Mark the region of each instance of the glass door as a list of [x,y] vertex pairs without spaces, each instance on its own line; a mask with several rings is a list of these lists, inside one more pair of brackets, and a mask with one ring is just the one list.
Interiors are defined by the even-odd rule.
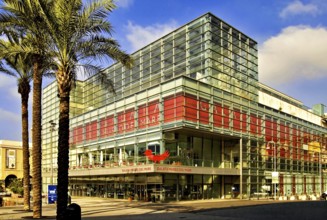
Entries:
[[135,185],[135,195],[134,199],[142,201],[146,201],[147,199],[146,185],[144,184],[137,184],[139,185]]

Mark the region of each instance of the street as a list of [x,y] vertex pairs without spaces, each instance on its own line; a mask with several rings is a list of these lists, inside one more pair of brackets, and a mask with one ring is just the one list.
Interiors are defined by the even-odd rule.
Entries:
[[[129,202],[125,200],[116,200],[99,198],[83,197],[72,198],[72,203],[78,203],[81,207],[83,220],[123,220],[127,219],[136,220],[147,220],[154,219],[158,220],[165,219],[175,220],[180,219],[188,219],[192,220],[201,219],[239,220],[243,219],[254,220],[277,220],[319,220],[325,219],[327,214],[327,201],[284,201],[262,200],[207,200],[182,202],[162,203],[138,202],[135,201]],[[22,206],[16,206],[12,207],[0,207],[0,219],[12,220],[15,219],[32,219],[32,212],[26,212],[22,210]],[[43,207],[43,219],[55,219],[56,213],[56,209],[55,205],[49,205],[45,204]]]

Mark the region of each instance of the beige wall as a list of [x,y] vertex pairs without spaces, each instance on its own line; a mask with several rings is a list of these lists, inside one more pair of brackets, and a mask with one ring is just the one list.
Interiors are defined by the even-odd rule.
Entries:
[[18,178],[23,178],[23,160],[22,143],[17,141],[0,140],[0,180],[4,181],[8,175],[14,175]]

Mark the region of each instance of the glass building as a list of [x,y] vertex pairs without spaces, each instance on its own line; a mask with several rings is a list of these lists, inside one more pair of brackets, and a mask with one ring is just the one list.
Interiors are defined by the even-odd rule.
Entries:
[[[147,200],[153,197],[160,201],[223,198],[246,198],[271,195],[283,199],[318,195],[327,188],[326,124],[323,105],[316,105],[311,111],[299,101],[258,82],[257,42],[209,12],[137,51],[132,55],[135,61],[133,69],[126,69],[119,63],[114,64],[107,69],[108,78],[114,82],[116,94],[112,94],[102,86],[97,75],[78,83],[71,95],[70,148],[70,168],[69,172],[70,192],[72,196],[93,196]],[[52,83],[43,90],[43,176],[43,190],[46,191],[47,185],[56,183],[57,133],[52,130],[50,121],[58,121],[58,104],[56,83]]]

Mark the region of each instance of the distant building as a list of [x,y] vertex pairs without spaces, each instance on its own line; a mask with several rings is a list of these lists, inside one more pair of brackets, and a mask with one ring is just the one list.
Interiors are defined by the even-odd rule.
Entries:
[[22,143],[17,141],[1,140],[0,141],[0,180],[3,181],[2,186],[4,187],[8,187],[8,186],[12,180],[17,178],[22,179],[23,177],[23,158]]
[[[208,13],[181,27],[134,53],[135,65],[131,70],[126,69],[118,62],[107,69],[108,77],[114,82],[116,95],[111,94],[100,84],[98,74],[78,84],[71,95],[70,148],[70,163],[69,178],[71,195],[126,198],[132,195],[136,198],[144,200],[154,196],[160,200],[182,200],[238,197],[243,198],[271,194],[282,196],[319,194],[327,189],[326,124],[323,105],[317,105],[312,112],[299,101],[258,82],[258,60],[257,43],[251,38],[210,13]],[[50,184],[56,181],[57,162],[57,133],[50,129],[51,121],[58,123],[58,104],[56,83],[52,83],[43,90],[43,114],[42,147],[43,191]]]

